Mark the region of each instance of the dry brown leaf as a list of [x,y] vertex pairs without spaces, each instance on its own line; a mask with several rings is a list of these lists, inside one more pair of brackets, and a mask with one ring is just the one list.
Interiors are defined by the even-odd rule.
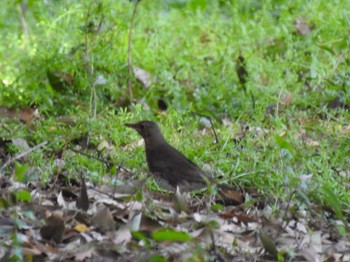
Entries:
[[284,105],[287,106],[291,105],[291,104],[293,100],[292,94],[287,92],[282,92],[284,93],[281,93],[279,98],[279,102]]
[[218,185],[218,191],[219,201],[224,203],[224,205],[239,205],[243,203],[244,203],[245,199],[243,193],[240,191],[232,187],[225,185]]
[[56,243],[61,243],[63,236],[65,230],[64,219],[61,214],[57,213],[54,213],[46,219],[46,225],[44,226],[40,229],[40,234],[43,239],[50,241],[52,240]]
[[250,216],[246,214],[236,214],[231,212],[229,213],[220,213],[219,216],[224,219],[231,219],[236,223],[238,224],[243,223],[245,224],[253,222],[258,222],[258,218],[254,216]]
[[64,92],[67,88],[68,87],[73,85],[74,79],[73,75],[69,73],[60,71],[55,71],[51,72],[50,70],[47,70],[47,76],[50,86],[55,90],[59,92]]
[[88,196],[87,191],[85,180],[82,176],[82,180],[80,193],[76,201],[76,207],[85,211],[87,211],[89,208],[89,200]]
[[19,115],[19,120],[24,123],[29,123],[38,118],[39,118],[39,113],[38,109],[34,108],[24,108],[20,110]]
[[299,18],[295,20],[294,25],[296,30],[299,35],[305,36],[310,34],[312,30],[312,29],[306,21],[302,18]]
[[113,217],[109,210],[106,206],[103,205],[96,214],[92,217],[91,222],[91,224],[98,228],[100,230],[105,233],[109,231],[112,231],[116,229],[116,225],[113,219]]
[[159,230],[163,228],[163,226],[156,220],[149,217],[144,214],[143,213],[141,220],[141,222],[139,230],[140,231],[144,233],[150,233],[156,230]]

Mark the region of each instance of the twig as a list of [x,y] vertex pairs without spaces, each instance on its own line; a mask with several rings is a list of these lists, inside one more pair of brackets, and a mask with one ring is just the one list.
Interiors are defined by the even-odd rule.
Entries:
[[214,125],[210,116],[209,116],[195,112],[191,112],[199,116],[204,117],[208,119],[211,125],[211,127],[213,131],[215,138],[215,143],[218,144],[219,142],[219,141]]
[[[292,198],[297,192],[297,190],[294,190],[290,195],[290,196],[287,203],[287,207],[285,209],[284,216],[283,214],[282,221],[285,219],[286,219],[289,209],[289,208],[291,204]],[[276,238],[278,238],[281,232],[282,228],[279,228],[279,229],[276,235]],[[289,223],[289,219],[286,223],[286,224],[283,228],[283,229],[287,228],[287,227]]]
[[29,40],[28,26],[26,22],[27,3],[27,1],[26,0],[25,0],[18,4],[18,9],[19,17],[23,33],[24,37],[25,35],[26,40]]
[[212,252],[214,256],[214,260],[215,262],[218,256],[216,247],[214,235],[212,229],[210,229],[210,236],[212,243]]
[[[84,40],[84,44],[85,48],[84,52],[85,58],[87,61],[89,61],[90,60],[86,59],[88,57],[89,53],[89,47],[88,30],[89,19],[91,15],[92,2],[94,2],[91,0],[89,4],[88,9],[86,15],[85,23]],[[92,64],[89,62],[87,64],[88,77],[89,75],[89,77],[91,81],[92,69],[93,71]]]
[[5,162],[5,164],[0,168],[0,172],[1,171],[9,165],[15,161],[30,153],[47,144],[47,141],[45,141],[35,146],[34,147],[22,152],[13,158],[12,158]]
[[93,159],[100,162],[104,164],[108,167],[115,165],[117,166],[117,169],[128,173],[132,175],[136,175],[135,174],[126,168],[124,167],[120,164],[114,163],[110,161],[107,161],[103,159],[93,156],[81,151],[77,150],[70,146],[67,147],[67,148],[72,151],[78,154],[80,154],[91,159]]
[[96,160],[107,165],[108,166],[114,165],[113,164],[113,163],[109,161],[107,161],[103,159],[101,159],[97,157],[87,154],[85,152],[78,150],[77,150],[70,146],[67,147],[67,148],[72,151],[81,155],[88,157],[88,158]]
[[[87,63],[87,71],[89,79],[89,83],[91,88],[90,101],[90,108],[92,112],[92,118],[96,118],[96,114],[97,102],[96,89],[93,83],[92,82],[92,76],[94,72],[93,59],[92,55],[90,55],[89,50],[89,36],[88,38],[89,30],[89,19],[90,19],[93,0],[91,0],[88,7],[85,20],[85,28],[84,39],[85,49],[84,53]],[[89,59],[86,58],[90,57],[89,58]]]
[[136,0],[136,1],[133,12],[130,22],[128,40],[128,74],[129,72],[128,85],[129,94],[130,104],[132,108],[133,102],[133,96],[131,76],[132,76],[132,59],[131,55],[132,47],[132,35],[134,24],[134,20],[137,12],[137,8],[140,2],[140,0]]

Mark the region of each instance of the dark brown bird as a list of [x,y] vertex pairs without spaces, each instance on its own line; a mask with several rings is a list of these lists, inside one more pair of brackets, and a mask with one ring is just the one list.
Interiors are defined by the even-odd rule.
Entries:
[[[135,129],[143,138],[145,142],[146,158],[149,169],[154,176],[157,182],[164,188],[168,190],[175,191],[178,186],[181,192],[185,192],[200,189],[207,187],[207,181],[214,183],[214,179],[204,172],[199,167],[177,150],[167,143],[158,126],[155,122],[149,121],[141,121],[133,124],[124,124],[128,127]],[[218,185],[219,189],[226,191],[233,188],[223,185]],[[243,203],[243,196],[240,194],[239,198],[236,202]]]

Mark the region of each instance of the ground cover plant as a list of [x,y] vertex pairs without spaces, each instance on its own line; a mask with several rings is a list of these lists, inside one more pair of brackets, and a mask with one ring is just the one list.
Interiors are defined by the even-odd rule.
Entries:
[[[231,261],[235,259],[247,261],[350,261],[349,223],[350,137],[349,15],[350,1],[218,1],[194,0],[138,1],[53,1],[14,1],[4,0],[0,12],[0,117],[0,256],[2,261],[45,260],[91,261],[99,259],[161,261]],[[124,124],[145,119],[158,122],[167,141],[221,183],[238,188],[246,201],[238,205],[223,202],[217,198],[215,185],[209,185],[207,190],[190,194],[170,193],[160,187],[149,174],[142,139]]]

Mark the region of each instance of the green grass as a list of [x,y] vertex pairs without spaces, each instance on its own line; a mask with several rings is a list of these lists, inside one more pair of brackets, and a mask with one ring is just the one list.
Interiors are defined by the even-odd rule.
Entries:
[[[111,148],[104,156],[142,175],[147,171],[143,148],[124,149],[140,138],[136,133],[124,127],[124,123],[150,118],[160,123],[167,140],[201,166],[208,164],[226,177],[222,179],[228,183],[236,182],[248,187],[256,188],[277,205],[287,201],[294,190],[304,191],[316,203],[329,203],[324,187],[331,187],[342,209],[348,212],[350,207],[349,180],[350,158],[349,123],[349,111],[326,108],[324,104],[339,96],[344,104],[350,104],[349,52],[348,29],[350,20],[345,11],[350,9],[349,1],[279,1],[160,1],[141,1],[135,21],[132,55],[134,65],[148,71],[158,79],[147,91],[138,80],[132,79],[134,95],[137,101],[143,101],[128,109],[128,92],[127,51],[128,29],[134,3],[107,0],[100,4],[92,3],[89,17],[87,17],[89,2],[73,1],[53,1],[46,5],[43,1],[30,1],[25,19],[28,26],[29,39],[25,38],[20,26],[18,7],[13,1],[5,1],[0,14],[0,27],[4,36],[0,42],[0,104],[9,107],[24,107],[36,105],[42,117],[31,124],[23,125],[13,120],[1,120],[8,130],[2,129],[0,135],[4,138],[22,137],[32,146],[46,140],[50,142],[48,147],[31,155],[29,161],[46,180],[58,171],[54,164],[55,151],[62,150],[67,169],[73,174],[80,170],[102,176],[110,172],[103,164],[79,155],[72,156],[67,147],[73,141],[88,136],[90,140],[89,152],[96,155],[97,147],[102,141],[109,141]],[[74,77],[74,84],[62,93],[51,88],[47,78],[47,69],[71,73]],[[247,86],[256,99],[256,109],[252,110],[251,99],[239,87],[235,61],[240,53],[245,57],[249,76]],[[266,115],[266,107],[279,101],[279,97],[286,92],[292,96],[293,102],[280,114]],[[205,114],[213,118],[220,142],[215,145],[212,131],[207,127],[204,133],[199,117],[192,112]],[[107,80],[106,84],[96,87],[97,118],[92,117],[92,84],[100,74]],[[315,28],[309,34],[303,37],[297,33],[294,24],[299,17]],[[158,98],[163,98],[170,105],[166,113],[160,113],[156,106]],[[247,131],[244,139],[235,144],[243,122],[253,130]],[[299,175],[313,174],[306,188],[302,189]],[[94,30],[102,20],[101,32],[87,31],[86,20],[94,24]],[[73,125],[62,123],[56,119],[62,114],[75,120]],[[231,122],[231,126],[222,125],[223,118]],[[263,134],[257,134],[256,129],[265,130]],[[313,141],[319,145],[309,145]]]

